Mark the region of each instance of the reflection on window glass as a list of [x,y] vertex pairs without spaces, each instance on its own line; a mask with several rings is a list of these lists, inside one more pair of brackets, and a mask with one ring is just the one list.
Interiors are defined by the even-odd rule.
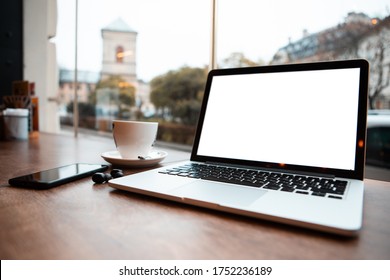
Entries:
[[390,149],[389,145],[390,137],[390,128],[377,127],[373,128],[369,128],[367,132],[367,160],[366,158],[367,163],[371,163],[373,165],[379,165],[379,166],[387,164],[388,166],[390,163],[389,155]]
[[370,110],[368,116],[367,141],[366,163],[370,165],[379,167],[390,168],[390,110]]
[[[160,124],[158,136],[160,140],[187,144],[191,143],[200,108],[209,59],[211,1],[151,0],[113,0],[107,1],[79,0],[78,55],[78,82],[80,86],[78,91],[80,126],[95,130],[110,131],[112,119],[158,120]],[[390,5],[385,0],[336,0],[318,1],[304,0],[288,1],[284,0],[264,1],[251,0],[231,1],[218,1],[216,43],[217,63],[219,68],[358,58],[368,59],[371,67],[369,109],[390,109]],[[69,34],[74,34],[74,1],[58,0],[59,16],[57,42],[60,71],[59,94],[61,101],[61,121],[63,125],[72,124],[73,102],[74,53],[71,48],[74,40]]]

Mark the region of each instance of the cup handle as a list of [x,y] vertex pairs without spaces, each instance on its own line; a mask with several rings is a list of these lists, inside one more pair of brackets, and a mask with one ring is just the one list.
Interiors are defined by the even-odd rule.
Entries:
[[116,147],[118,147],[115,137],[114,130],[115,125],[116,124],[112,123],[112,129],[114,141]]

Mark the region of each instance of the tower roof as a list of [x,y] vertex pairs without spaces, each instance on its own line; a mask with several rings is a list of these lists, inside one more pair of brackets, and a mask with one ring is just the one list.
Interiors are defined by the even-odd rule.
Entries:
[[102,31],[108,31],[121,32],[136,33],[136,31],[129,27],[129,25],[121,18],[119,18],[117,19],[109,24],[109,25],[103,28]]

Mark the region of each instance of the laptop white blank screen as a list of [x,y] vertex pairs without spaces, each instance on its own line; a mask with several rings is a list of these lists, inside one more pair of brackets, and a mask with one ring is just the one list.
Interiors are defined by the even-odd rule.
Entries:
[[359,88],[359,78],[360,70],[356,68],[345,69],[302,71],[290,72],[229,75],[214,76],[212,82],[201,134],[198,147],[198,155],[216,157],[266,162],[348,170],[353,170],[355,165],[355,158]]

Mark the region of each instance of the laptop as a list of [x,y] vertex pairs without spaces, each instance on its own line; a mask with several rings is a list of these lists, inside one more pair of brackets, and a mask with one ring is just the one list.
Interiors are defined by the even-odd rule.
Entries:
[[366,133],[369,64],[366,60],[350,60],[211,70],[208,75],[201,110],[190,160],[115,179],[108,181],[111,187],[122,190],[241,215],[350,236],[356,235],[362,227]]

